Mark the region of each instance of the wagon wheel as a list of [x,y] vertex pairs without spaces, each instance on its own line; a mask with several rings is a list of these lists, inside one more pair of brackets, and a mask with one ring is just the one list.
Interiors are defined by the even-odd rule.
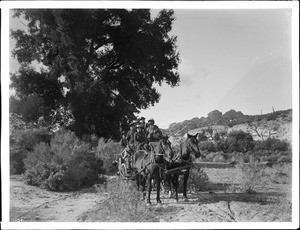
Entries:
[[122,161],[121,156],[118,160],[118,172],[119,176],[121,176],[122,170]]
[[121,177],[127,177],[127,168],[125,164],[123,163],[121,166],[121,168],[120,173]]

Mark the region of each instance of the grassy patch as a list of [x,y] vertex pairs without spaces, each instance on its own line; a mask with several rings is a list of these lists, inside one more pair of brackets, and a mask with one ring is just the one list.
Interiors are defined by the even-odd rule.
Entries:
[[81,216],[81,221],[94,222],[154,222],[158,220],[154,213],[147,207],[144,201],[142,201],[142,193],[138,191],[135,185],[130,181],[127,182],[119,179],[116,179],[107,183],[105,188],[100,189],[99,192],[107,194],[107,199],[106,199],[98,205],[96,209],[89,211]]
[[263,179],[265,171],[265,166],[258,164],[253,163],[249,164],[245,164],[241,163],[236,166],[238,170],[238,178],[241,188],[241,192],[250,193],[254,193],[256,188],[259,186],[263,186],[264,182],[264,179]]

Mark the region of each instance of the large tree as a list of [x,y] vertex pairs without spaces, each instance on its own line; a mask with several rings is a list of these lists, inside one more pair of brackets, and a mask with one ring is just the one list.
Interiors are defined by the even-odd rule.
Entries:
[[[28,22],[26,31],[19,30],[11,31],[11,37],[17,40],[13,55],[21,65],[20,71],[12,75],[12,82],[11,87],[15,89],[19,98],[36,94],[43,99],[44,104],[53,110],[63,104],[69,107],[75,119],[74,129],[79,136],[85,133],[93,133],[105,137],[118,137],[119,126],[125,126],[128,121],[133,118],[135,113],[159,101],[160,96],[153,84],[165,82],[173,87],[179,83],[179,75],[177,71],[179,60],[179,54],[176,49],[176,37],[169,34],[172,28],[172,24],[175,19],[173,10],[162,10],[155,18],[151,18],[150,9],[135,9],[131,10],[119,9],[23,9],[14,11],[14,17],[24,18]],[[40,72],[28,67],[34,61],[42,63],[45,68]]]

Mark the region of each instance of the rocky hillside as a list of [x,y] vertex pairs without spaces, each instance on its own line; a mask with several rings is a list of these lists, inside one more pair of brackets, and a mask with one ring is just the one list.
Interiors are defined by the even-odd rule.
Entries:
[[[211,128],[216,132],[223,131],[229,132],[233,130],[241,130],[249,132],[253,134],[254,139],[259,139],[257,133],[250,129],[248,124],[255,122],[259,123],[263,123],[270,126],[275,124],[278,126],[274,132],[272,136],[280,139],[284,139],[291,142],[292,118],[292,109],[280,111],[278,111],[271,113],[259,115],[245,115],[240,111],[236,111],[232,109],[227,112],[223,114],[217,110],[208,113],[207,117],[202,117],[200,118],[196,117],[190,120],[186,120],[182,122],[170,124],[169,128],[163,131],[167,134],[171,136],[176,136],[178,137],[183,136],[187,133],[193,134],[199,132],[204,129]],[[263,129],[263,127],[257,127],[257,131],[261,132]]]

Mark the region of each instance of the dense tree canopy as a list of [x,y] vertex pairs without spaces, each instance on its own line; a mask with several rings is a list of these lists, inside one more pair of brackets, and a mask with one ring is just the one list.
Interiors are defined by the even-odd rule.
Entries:
[[[11,87],[15,89],[19,100],[28,100],[29,96],[35,95],[41,98],[40,104],[52,109],[58,108],[62,105],[67,106],[71,111],[75,119],[74,130],[79,136],[85,133],[93,133],[105,137],[117,137],[121,126],[124,128],[129,120],[133,118],[135,113],[159,101],[160,95],[152,84],[165,82],[173,87],[179,83],[179,75],[177,71],[179,55],[176,49],[176,37],[168,35],[175,19],[173,10],[162,10],[155,18],[151,18],[150,10],[138,9],[131,10],[119,9],[43,9],[27,10],[15,10],[14,17],[23,17],[28,22],[27,31],[18,30],[11,31],[11,35],[17,42],[12,54],[21,65],[19,71],[13,74]],[[40,72],[29,67],[33,60],[43,64],[44,68]],[[50,112],[46,109],[42,109],[45,114]]]

